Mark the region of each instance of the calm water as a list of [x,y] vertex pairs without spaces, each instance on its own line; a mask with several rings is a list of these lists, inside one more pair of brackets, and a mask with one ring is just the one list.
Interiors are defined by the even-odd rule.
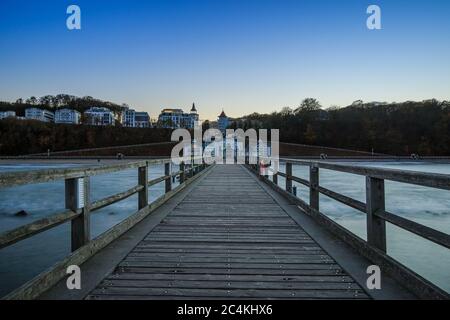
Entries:
[[[66,223],[43,233],[0,250],[0,296],[12,290],[54,264],[70,253],[70,225]],[[0,232],[11,229],[38,219],[64,210],[64,181],[0,189]],[[450,192],[434,189],[386,181],[386,206],[388,211],[450,234]],[[388,224],[388,254],[444,289],[450,292],[450,250],[438,246],[428,241]],[[91,178],[92,201],[129,189],[137,184],[137,169],[129,170]],[[110,228],[137,210],[137,194],[125,200],[95,212],[92,216],[92,237],[96,236]],[[360,176],[321,169],[320,182],[323,186],[359,200],[365,202],[365,178]],[[322,195],[320,201],[321,211],[365,240],[365,215]],[[418,162],[346,163],[350,164],[450,174],[450,164],[443,164]],[[0,166],[0,172],[30,170],[59,167],[55,165],[17,165],[12,166]],[[153,201],[164,193],[164,187],[162,183],[150,188],[149,200]],[[149,171],[150,179],[163,176],[163,166],[152,166]],[[308,179],[308,169],[294,166],[294,175]],[[294,183],[298,188],[298,195],[305,200],[309,199],[306,187]],[[25,210],[30,214],[25,217],[15,217],[15,212]],[[283,180],[280,176],[279,185],[285,185]]]

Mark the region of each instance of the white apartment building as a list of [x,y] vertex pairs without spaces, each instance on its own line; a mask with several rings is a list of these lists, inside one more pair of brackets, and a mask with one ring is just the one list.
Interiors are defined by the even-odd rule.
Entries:
[[128,109],[128,108],[122,112],[122,117],[121,121],[123,126],[126,127],[135,127],[136,125],[135,119],[136,115],[136,111],[133,109]]
[[54,120],[54,113],[45,109],[33,108],[27,108],[25,111],[25,118],[29,120],[36,120],[46,122],[53,122]]
[[79,112],[75,110],[64,108],[65,109],[60,109],[56,110],[55,115],[55,123],[72,124],[79,124],[80,122],[81,116],[80,112]]
[[112,111],[110,109],[101,107],[92,107],[85,111],[84,113],[85,119],[86,117],[85,122],[86,124],[102,126],[114,125],[114,115]]
[[151,126],[150,121],[150,117],[148,113],[146,112],[135,112],[135,127],[144,128],[152,127]]
[[0,111],[0,119],[11,118],[15,118],[16,116],[16,112],[14,111]]
[[195,107],[195,104],[193,104],[190,113],[186,113],[181,109],[163,109],[160,114],[158,119],[159,125],[165,128],[194,128],[195,122],[199,120],[199,116]]

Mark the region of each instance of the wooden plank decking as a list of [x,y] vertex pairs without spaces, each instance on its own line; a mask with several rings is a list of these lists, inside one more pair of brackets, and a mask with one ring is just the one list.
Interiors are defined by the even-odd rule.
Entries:
[[235,165],[217,165],[192,190],[158,226],[152,230],[100,284],[88,295],[87,299],[175,299],[269,298],[318,299],[322,298],[341,299],[367,299],[368,295],[361,288],[274,200],[249,174],[244,167]]

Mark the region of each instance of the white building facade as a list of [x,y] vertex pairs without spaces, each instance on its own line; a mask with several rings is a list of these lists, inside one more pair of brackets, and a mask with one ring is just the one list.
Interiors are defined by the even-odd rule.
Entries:
[[75,110],[64,108],[66,109],[62,109],[56,110],[55,115],[55,123],[70,124],[79,124],[80,122],[81,117],[81,113]]
[[147,128],[151,127],[150,121],[150,117],[148,113],[146,112],[135,112],[135,127],[143,128]]
[[27,108],[25,111],[25,118],[28,120],[36,120],[46,122],[54,122],[54,113],[50,111],[44,109],[34,108]]
[[0,111],[0,119],[13,118],[17,117],[16,116],[16,112],[14,111]]
[[122,126],[127,127],[135,127],[136,125],[135,116],[136,118],[136,111],[128,108],[122,112]]
[[85,123],[90,125],[105,126],[110,126],[115,124],[114,114],[113,113],[110,109],[101,107],[92,107],[85,111],[84,114],[85,119]]
[[165,128],[185,128],[189,129],[194,128],[195,122],[199,120],[199,116],[195,107],[195,104],[193,104],[190,113],[186,113],[181,109],[163,109],[160,114],[158,119],[159,125]]

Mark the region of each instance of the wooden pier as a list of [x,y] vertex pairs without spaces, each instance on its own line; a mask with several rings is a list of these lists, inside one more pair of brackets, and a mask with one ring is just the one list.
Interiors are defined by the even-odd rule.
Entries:
[[[72,169],[0,175],[0,188],[22,184],[66,179],[66,202],[68,211],[0,235],[0,248],[21,240],[65,222],[72,222],[72,254],[55,266],[11,293],[6,299],[237,299],[448,299],[448,294],[386,255],[385,221],[392,223],[449,249],[449,235],[431,229],[395,215],[384,210],[384,178],[450,190],[450,177],[436,174],[411,174],[394,170],[386,170],[286,159],[286,170],[269,178],[261,175],[258,166],[231,165],[183,165],[174,173],[168,160],[141,161],[136,163],[86,169]],[[89,190],[89,176],[131,168],[138,168],[138,186],[120,194],[92,203],[85,196],[83,208],[77,209],[76,179],[83,178],[85,190]],[[368,241],[359,238],[320,213],[318,197],[321,193],[368,214]],[[94,240],[89,235],[90,215],[97,209],[124,199],[136,193],[139,193],[139,211]],[[319,167],[367,176],[367,205],[320,186],[318,176]],[[82,272],[82,290],[68,290],[66,286],[66,267],[75,264],[80,265]],[[382,290],[367,289],[367,267],[375,264],[381,267],[382,273]],[[292,180],[305,185],[310,189],[309,205],[292,194]],[[148,203],[148,186],[165,183],[165,195],[153,203]],[[155,163],[165,163],[165,176],[148,181],[148,166]],[[310,181],[292,176],[292,165],[310,165]],[[172,188],[173,177],[180,177],[180,186]],[[279,187],[278,176],[285,177],[285,186]]]

